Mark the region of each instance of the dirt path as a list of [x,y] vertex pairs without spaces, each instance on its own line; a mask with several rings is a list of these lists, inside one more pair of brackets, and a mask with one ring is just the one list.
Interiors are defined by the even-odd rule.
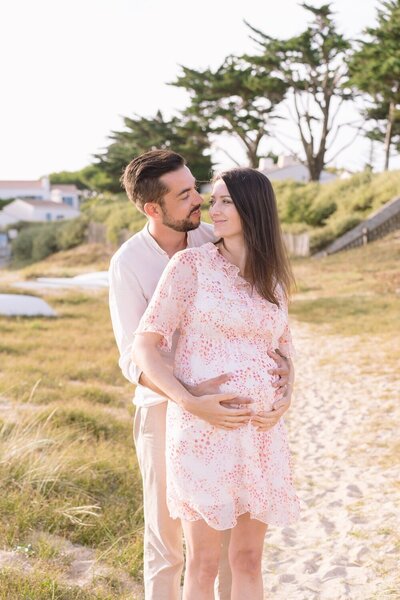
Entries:
[[272,528],[267,536],[264,559],[265,598],[276,600],[356,600],[400,598],[400,581],[398,570],[400,547],[398,535],[399,509],[399,467],[391,459],[387,449],[394,448],[400,415],[399,392],[394,376],[381,373],[377,346],[364,347],[354,338],[315,335],[305,325],[296,325],[294,330],[298,356],[296,360],[296,394],[288,421],[298,491],[302,502],[301,522],[290,528]]

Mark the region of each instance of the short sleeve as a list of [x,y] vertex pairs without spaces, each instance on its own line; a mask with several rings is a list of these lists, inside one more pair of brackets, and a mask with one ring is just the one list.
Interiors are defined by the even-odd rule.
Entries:
[[170,351],[172,346],[172,340],[174,332],[179,329],[185,316],[195,297],[197,286],[197,276],[196,259],[191,249],[177,253],[171,258],[160,279],[156,289],[146,310],[143,315],[135,332],[137,334],[148,332],[157,333],[164,337],[160,345],[160,349]]
[[284,312],[285,324],[283,332],[279,338],[278,342],[278,346],[281,353],[285,356],[289,358],[293,358],[297,355],[293,344],[292,335],[290,330],[288,312],[288,306],[287,299],[280,285],[278,285],[276,289],[279,305],[280,309]]

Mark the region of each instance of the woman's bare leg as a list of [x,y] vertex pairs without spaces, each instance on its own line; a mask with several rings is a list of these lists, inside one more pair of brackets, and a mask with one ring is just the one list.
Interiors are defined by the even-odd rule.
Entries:
[[214,584],[218,571],[221,547],[221,532],[209,527],[204,520],[200,520],[192,522],[181,520],[185,538],[186,550],[186,562],[183,593],[182,600],[214,600]]
[[250,518],[249,513],[246,513],[238,518],[237,524],[231,531],[231,537],[229,551],[229,555],[232,574],[232,585],[231,600],[242,600],[249,597],[253,600],[263,600],[263,585],[261,567],[261,563],[265,536],[268,526],[264,523]]

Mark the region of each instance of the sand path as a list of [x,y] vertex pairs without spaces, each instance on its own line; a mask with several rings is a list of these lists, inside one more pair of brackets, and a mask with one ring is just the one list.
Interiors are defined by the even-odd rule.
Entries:
[[372,344],[369,348],[362,346],[356,338],[317,335],[304,325],[297,324],[293,327],[297,349],[295,398],[287,421],[295,468],[296,482],[302,505],[301,522],[290,528],[272,528],[267,535],[263,565],[266,598],[277,600],[356,600],[400,598],[399,556],[400,546],[398,534],[399,514],[399,464],[395,465],[387,450],[395,445],[400,414],[400,390],[394,375],[380,372],[379,347]]

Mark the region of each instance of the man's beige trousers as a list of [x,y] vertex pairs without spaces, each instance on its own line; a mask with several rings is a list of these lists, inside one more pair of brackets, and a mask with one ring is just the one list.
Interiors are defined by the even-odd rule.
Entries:
[[[143,481],[143,496],[145,525],[144,530],[144,574],[145,600],[179,600],[181,596],[181,575],[184,562],[181,524],[179,520],[171,519],[166,503],[165,435],[167,402],[153,406],[136,408],[134,424],[134,438],[139,465]],[[216,583],[216,599],[230,600],[231,576],[228,559],[229,531],[223,534],[222,555],[218,579]]]

